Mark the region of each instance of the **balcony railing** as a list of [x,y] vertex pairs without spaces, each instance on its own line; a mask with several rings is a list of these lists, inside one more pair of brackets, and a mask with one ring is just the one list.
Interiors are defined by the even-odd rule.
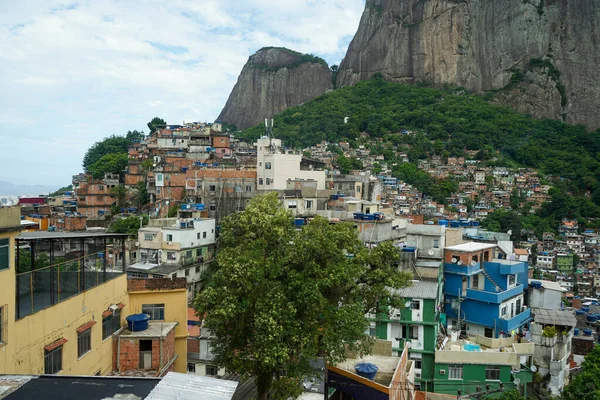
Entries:
[[531,319],[531,309],[525,309],[520,313],[516,315],[510,319],[498,319],[498,327],[501,331],[508,332],[516,329],[522,325],[526,322]]
[[471,289],[467,289],[466,294],[467,299],[469,299],[489,303],[494,303],[498,304],[506,300],[519,294],[523,293],[524,289],[523,285],[518,285],[511,289],[501,292],[490,292]]

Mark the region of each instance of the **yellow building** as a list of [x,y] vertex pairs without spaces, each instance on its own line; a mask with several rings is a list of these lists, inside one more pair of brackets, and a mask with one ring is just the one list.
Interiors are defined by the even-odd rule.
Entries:
[[[19,208],[0,208],[0,374],[108,375],[113,371],[113,341],[124,325],[126,316],[135,312],[144,304],[169,304],[167,317],[186,330],[186,312],[187,300],[185,291],[151,291],[145,294],[135,293],[129,298],[127,276],[120,269],[103,267],[97,252],[93,254],[86,254],[85,240],[91,243],[125,240],[125,236],[90,233],[75,234],[40,232],[40,236],[27,236],[32,252],[46,240],[75,240],[83,246],[83,256],[65,263],[40,268],[17,271],[15,261],[15,242],[21,228]],[[174,371],[186,372],[187,352],[177,348],[178,357]],[[182,316],[175,312],[178,294]]]

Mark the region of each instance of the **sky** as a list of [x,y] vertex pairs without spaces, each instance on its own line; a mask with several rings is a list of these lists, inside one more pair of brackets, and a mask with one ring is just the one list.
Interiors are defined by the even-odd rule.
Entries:
[[119,0],[66,1],[56,0],[0,0],[0,180],[16,184],[62,186],[70,184],[71,176],[82,171],[81,161],[85,152],[93,143],[113,134],[123,134],[134,129],[148,131],[146,123],[157,115],[172,124],[187,121],[214,121],[225,103],[247,58],[263,46],[282,46],[323,57],[330,65],[340,63],[357,28],[364,6],[364,0],[141,0],[137,1]]

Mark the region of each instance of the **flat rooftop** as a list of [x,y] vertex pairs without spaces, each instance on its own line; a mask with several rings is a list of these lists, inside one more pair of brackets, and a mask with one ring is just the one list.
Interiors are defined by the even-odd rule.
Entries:
[[168,322],[163,323],[157,322],[149,323],[147,330],[141,331],[133,332],[127,329],[120,334],[129,338],[146,338],[150,337],[154,338],[159,337],[166,337],[169,333],[172,330],[176,327],[177,323],[173,322],[172,323]]
[[476,242],[468,242],[470,243],[465,243],[453,246],[448,247],[444,248],[447,250],[461,252],[473,252],[480,251],[497,247],[497,244],[482,243]]
[[161,379],[149,378],[98,377],[58,376],[54,375],[38,376],[26,376],[4,375],[0,377],[0,399],[13,400],[47,399],[56,400],[70,400],[75,399],[100,400],[117,398],[128,399],[143,399],[147,397]]
[[356,374],[354,367],[360,363],[370,363],[375,365],[378,367],[378,371],[375,377],[374,381],[385,386],[389,386],[392,378],[401,359],[399,357],[376,355],[369,355],[357,359],[349,358],[335,365],[334,367]]
[[136,235],[132,235],[115,233],[93,232],[58,232],[37,231],[33,232],[23,232],[15,239],[24,241],[35,240],[69,239],[103,238],[111,238],[118,237],[125,238]]

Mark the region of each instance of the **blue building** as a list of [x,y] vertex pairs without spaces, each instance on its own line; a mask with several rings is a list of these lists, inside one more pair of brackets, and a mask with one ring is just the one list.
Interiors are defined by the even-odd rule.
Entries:
[[470,335],[480,335],[493,338],[509,336],[531,320],[531,310],[524,305],[524,298],[528,283],[528,263],[509,259],[514,257],[503,253],[497,244],[471,242],[445,248],[444,265],[444,280],[445,310],[449,327],[457,330],[459,326]]

